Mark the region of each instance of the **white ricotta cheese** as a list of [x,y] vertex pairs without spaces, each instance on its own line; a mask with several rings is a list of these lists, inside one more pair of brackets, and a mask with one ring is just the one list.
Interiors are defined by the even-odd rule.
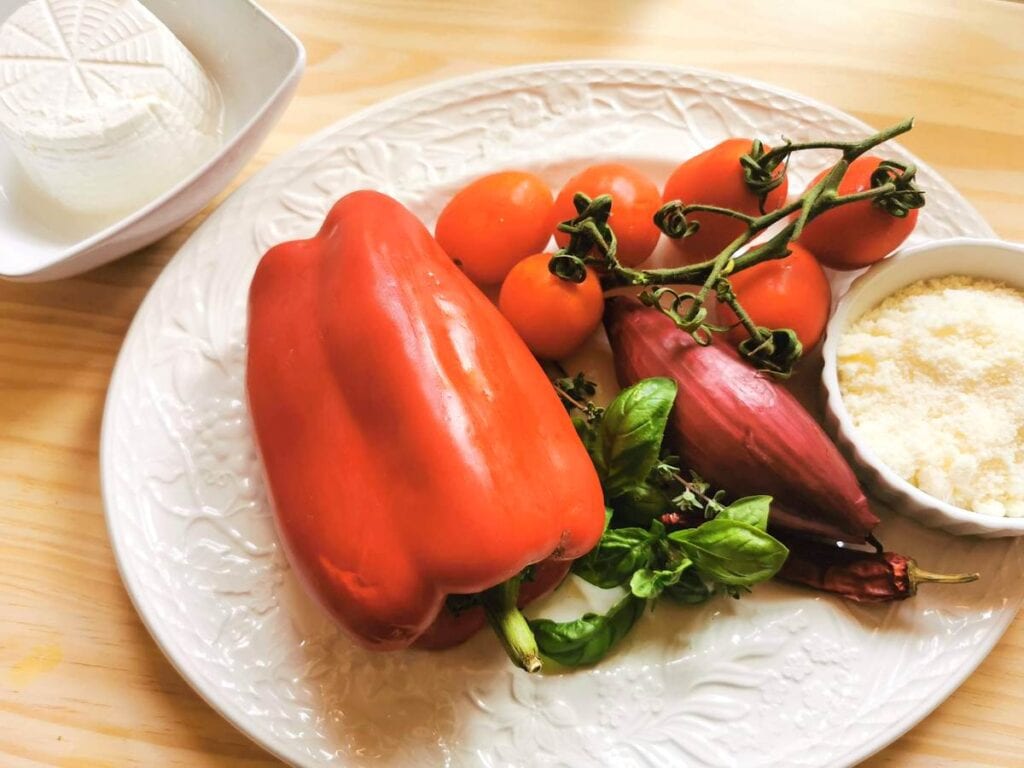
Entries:
[[219,92],[192,55],[156,17],[136,0],[33,0],[18,9],[0,28],[0,132],[30,179],[49,196],[73,210],[96,212],[126,211],[140,206],[173,186],[211,156],[219,144],[222,112]]
[[987,515],[1024,517],[1024,333],[1024,292],[996,282],[959,276],[917,282],[894,294],[854,323],[838,343],[838,372],[844,404],[865,440],[895,472],[925,492],[960,507]]

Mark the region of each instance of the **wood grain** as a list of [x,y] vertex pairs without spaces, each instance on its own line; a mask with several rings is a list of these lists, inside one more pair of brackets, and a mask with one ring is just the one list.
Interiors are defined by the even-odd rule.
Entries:
[[[389,96],[454,75],[507,65],[564,58],[624,58],[690,65],[754,77],[822,99],[879,126],[911,113],[920,121],[905,143],[963,191],[1004,238],[1024,239],[1024,5],[990,0],[914,0],[865,2],[674,0],[481,2],[477,0],[268,0],[263,4],[306,43],[310,64],[295,101],[235,187],[273,158],[328,124]],[[104,397],[114,360],[133,314],[162,267],[222,197],[202,214],[156,245],[79,278],[41,285],[0,284],[0,765],[5,767],[118,768],[125,766],[248,768],[280,766],[209,709],[174,671],[142,627],[119,580],[104,526],[98,485],[97,446]],[[1023,765],[1024,761],[1024,619],[1019,619],[976,673],[930,718],[865,765],[920,768]]]

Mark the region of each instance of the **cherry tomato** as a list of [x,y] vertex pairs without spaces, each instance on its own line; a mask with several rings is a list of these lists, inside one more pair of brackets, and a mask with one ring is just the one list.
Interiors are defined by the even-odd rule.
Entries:
[[[740,158],[751,151],[753,139],[735,138],[726,140],[686,161],[677,167],[666,183],[663,196],[664,202],[680,200],[685,204],[703,204],[732,209],[751,216],[756,216],[761,214],[759,197],[746,183]],[[685,263],[692,264],[713,258],[744,231],[745,225],[742,221],[720,214],[701,212],[687,214],[687,220],[700,223],[700,229],[689,237],[673,240]],[[789,182],[785,179],[766,196],[764,208],[765,213],[777,209],[785,202]]]
[[[789,328],[794,331],[806,351],[815,346],[821,338],[828,319],[831,300],[830,284],[823,270],[811,253],[796,243],[791,243],[789,247],[792,253],[784,259],[763,262],[733,275],[730,280],[740,304],[756,324],[770,329]],[[739,319],[726,304],[718,304],[718,320],[725,325],[739,324]],[[728,334],[729,339],[737,344],[750,335],[741,325],[736,325]]]
[[[808,223],[799,239],[800,243],[813,253],[822,264],[837,270],[853,270],[865,267],[884,258],[906,240],[916,225],[919,210],[912,208],[904,218],[894,217],[869,199],[835,208],[817,217]],[[871,176],[881,161],[880,157],[862,156],[853,161],[838,187],[838,194],[845,195],[871,189]],[[826,169],[815,178],[811,186],[819,181],[826,174]]]
[[526,172],[506,171],[485,176],[474,181],[457,193],[440,213],[435,229],[435,237],[442,248],[477,285],[492,285],[500,283],[516,263],[527,256],[544,249],[550,238],[549,224],[553,200],[551,191],[540,177]]
[[538,253],[519,262],[509,273],[501,287],[498,303],[499,308],[536,356],[546,359],[559,359],[574,351],[591,335],[601,322],[604,304],[602,289],[596,274],[590,268],[583,283],[575,283],[564,280],[550,272],[548,267],[552,253]]
[[[661,199],[656,185],[642,173],[624,164],[611,163],[590,166],[567,181],[556,198],[553,211],[555,226],[578,215],[572,199],[577,192],[582,192],[592,198],[609,193],[613,198],[609,224],[617,238],[617,258],[624,265],[630,267],[637,266],[651,256],[661,234],[652,221],[661,204]],[[569,235],[555,229],[555,239],[562,249],[569,243]]]

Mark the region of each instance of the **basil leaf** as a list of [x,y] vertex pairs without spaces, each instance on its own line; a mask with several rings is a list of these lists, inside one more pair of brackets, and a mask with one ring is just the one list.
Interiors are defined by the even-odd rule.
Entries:
[[772,497],[760,495],[741,498],[734,502],[718,513],[716,519],[726,519],[744,522],[762,531],[766,531],[767,527]]
[[705,602],[711,597],[712,592],[695,568],[690,568],[685,571],[679,581],[665,589],[664,595],[678,603],[692,605]]
[[642,483],[657,463],[666,426],[676,395],[678,385],[671,379],[658,377],[643,380],[621,392],[605,411],[600,430],[600,454],[599,471],[603,471],[604,488],[609,497],[618,496],[631,486]]
[[637,597],[645,599],[653,599],[661,595],[663,591],[679,582],[683,574],[692,567],[692,562],[688,560],[683,560],[673,569],[655,569],[645,568],[635,572],[629,582],[630,591]]
[[661,489],[647,482],[629,487],[609,502],[614,511],[616,519],[634,525],[647,525],[653,520],[675,509],[668,495]]
[[569,622],[556,622],[546,619],[541,619],[530,621],[540,652],[550,659],[568,667],[591,665],[601,660],[632,628],[648,603],[628,593],[605,614],[588,613],[579,619]]
[[607,529],[596,547],[574,563],[573,572],[595,586],[606,589],[627,584],[634,572],[647,566],[653,557],[653,542],[665,532],[663,526],[660,534],[653,534],[643,528],[629,528]]
[[738,586],[748,586],[771,579],[780,569],[788,555],[788,549],[767,533],[744,522],[725,519],[716,519],[705,523],[697,528],[677,531],[668,536],[671,540],[679,543],[685,553],[704,576],[727,585]]

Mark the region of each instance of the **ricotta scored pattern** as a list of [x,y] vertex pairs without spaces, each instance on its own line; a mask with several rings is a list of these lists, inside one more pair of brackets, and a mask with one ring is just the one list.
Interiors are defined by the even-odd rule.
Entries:
[[222,113],[219,91],[193,56],[164,24],[136,0],[32,0],[17,10],[0,28],[0,132],[30,179],[45,193],[71,210],[102,212],[128,210],[144,204],[187,176],[214,153],[220,141]]

